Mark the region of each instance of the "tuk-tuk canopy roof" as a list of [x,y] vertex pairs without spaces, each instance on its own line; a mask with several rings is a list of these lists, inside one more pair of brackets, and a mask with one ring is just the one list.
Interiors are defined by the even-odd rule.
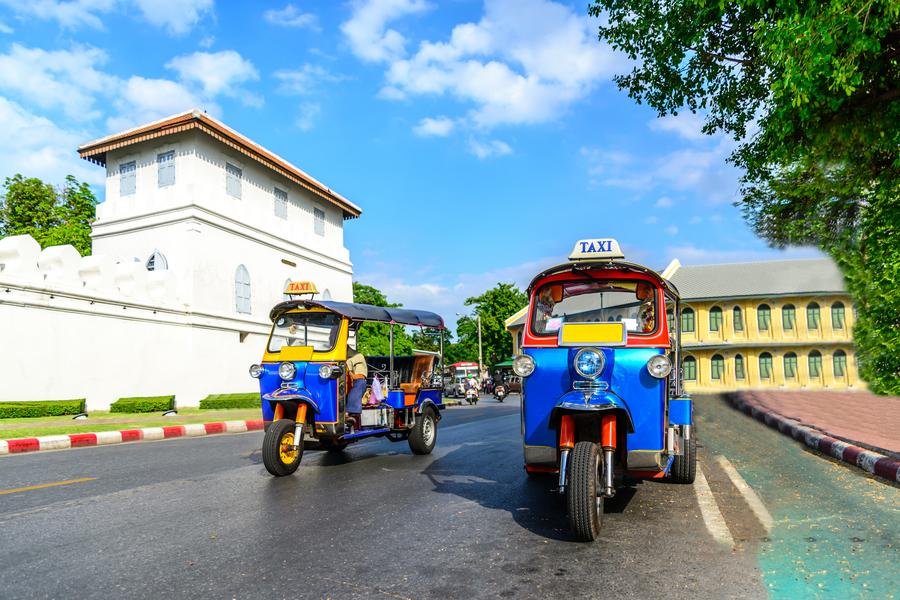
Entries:
[[532,280],[527,289],[527,293],[530,295],[535,286],[548,276],[566,272],[574,273],[595,270],[619,271],[637,273],[648,275],[662,286],[667,292],[680,299],[680,295],[676,287],[654,270],[644,266],[619,260],[582,260],[564,263],[550,268],[540,273]]
[[294,309],[316,307],[325,309],[355,321],[364,321],[390,323],[402,325],[419,326],[440,329],[444,329],[443,319],[435,313],[411,309],[383,307],[371,305],[330,301],[304,300],[289,300],[278,304],[270,311],[270,319],[274,321],[283,312]]

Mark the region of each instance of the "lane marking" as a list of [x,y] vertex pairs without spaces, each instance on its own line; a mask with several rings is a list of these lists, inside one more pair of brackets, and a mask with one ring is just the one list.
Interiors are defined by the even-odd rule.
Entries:
[[715,459],[729,478],[734,486],[741,494],[757,518],[764,527],[767,533],[770,533],[775,521],[759,497],[753,489],[744,479],[728,459],[723,455],[717,455]]
[[698,464],[694,486],[701,514],[708,531],[719,544],[733,549],[734,540],[727,526],[724,518],[712,493],[707,480],[702,470]]
[[92,477],[86,477],[75,479],[57,482],[34,485],[4,490],[0,490],[0,495],[10,494],[36,490],[59,486],[85,482],[96,480],[98,478]]

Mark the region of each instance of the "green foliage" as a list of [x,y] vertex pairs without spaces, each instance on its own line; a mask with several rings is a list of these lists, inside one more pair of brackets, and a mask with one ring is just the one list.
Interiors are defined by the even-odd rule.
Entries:
[[5,180],[3,196],[0,200],[0,237],[25,234],[30,235],[44,248],[55,245],[71,244],[83,255],[89,254],[91,249],[90,226],[95,217],[97,200],[86,183],[79,182],[72,176],[67,176],[65,185],[60,190],[36,178],[26,178],[18,174]]
[[110,413],[139,413],[160,412],[175,409],[175,395],[167,396],[145,397],[135,397],[121,398],[112,404],[110,407]]
[[199,408],[205,410],[251,408],[261,407],[261,402],[260,393],[252,393],[212,394],[201,400]]
[[[359,328],[357,335],[357,349],[365,355],[374,356],[384,356],[390,353],[390,344],[389,337],[390,325],[381,323],[364,323]],[[374,287],[353,281],[353,302],[377,306],[398,308],[402,304],[390,303],[387,298],[381,291]],[[412,340],[403,327],[394,326],[394,349],[395,355],[411,354],[413,346]]]
[[626,53],[636,66],[615,80],[637,102],[645,102],[664,116],[685,109],[706,112],[705,133],[726,132],[739,143],[730,160],[744,171],[739,205],[756,232],[774,246],[814,244],[834,258],[841,267],[860,314],[854,333],[864,377],[874,392],[900,394],[900,341],[897,337],[900,301],[895,290],[900,279],[900,100],[900,4],[895,0],[831,0],[803,3],[762,0],[719,2],[698,0],[595,0],[588,11],[607,20],[599,29],[600,37]]
[[[527,302],[527,295],[511,283],[499,283],[479,296],[466,299],[465,305],[475,307],[474,313],[481,318],[483,364],[487,367],[508,359],[512,351],[511,337],[505,326],[505,320],[523,307]],[[478,361],[478,334],[476,318],[465,316],[457,322],[457,335],[459,342],[448,349],[447,360],[448,365],[461,360]]]
[[0,402],[0,418],[29,418],[55,416],[74,415],[85,412],[86,399],[76,399],[74,400],[40,401],[30,401]]

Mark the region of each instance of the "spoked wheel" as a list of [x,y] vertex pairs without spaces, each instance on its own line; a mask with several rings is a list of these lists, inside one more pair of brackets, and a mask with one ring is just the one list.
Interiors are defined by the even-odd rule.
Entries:
[[675,483],[684,484],[691,484],[695,481],[696,467],[696,439],[691,437],[686,447],[682,456],[675,456],[672,465],[670,472],[670,480]]
[[409,447],[414,454],[421,455],[430,454],[435,446],[436,440],[437,421],[432,410],[426,407],[417,418],[408,438]]
[[296,471],[301,461],[303,452],[303,439],[299,440],[295,448],[295,421],[288,419],[282,419],[273,423],[265,434],[262,449],[263,462],[268,472],[277,477],[289,475]]
[[599,536],[602,520],[604,498],[601,493],[601,457],[599,446],[595,443],[583,441],[576,444],[569,461],[568,483],[566,489],[568,511],[571,528],[579,541],[593,541]]

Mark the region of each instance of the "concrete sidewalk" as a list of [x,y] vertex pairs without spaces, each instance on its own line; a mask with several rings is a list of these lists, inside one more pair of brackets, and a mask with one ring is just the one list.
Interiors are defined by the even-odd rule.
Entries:
[[727,395],[729,400],[742,411],[817,450],[893,482],[900,482],[900,398],[877,396],[868,392],[826,391],[743,391]]

